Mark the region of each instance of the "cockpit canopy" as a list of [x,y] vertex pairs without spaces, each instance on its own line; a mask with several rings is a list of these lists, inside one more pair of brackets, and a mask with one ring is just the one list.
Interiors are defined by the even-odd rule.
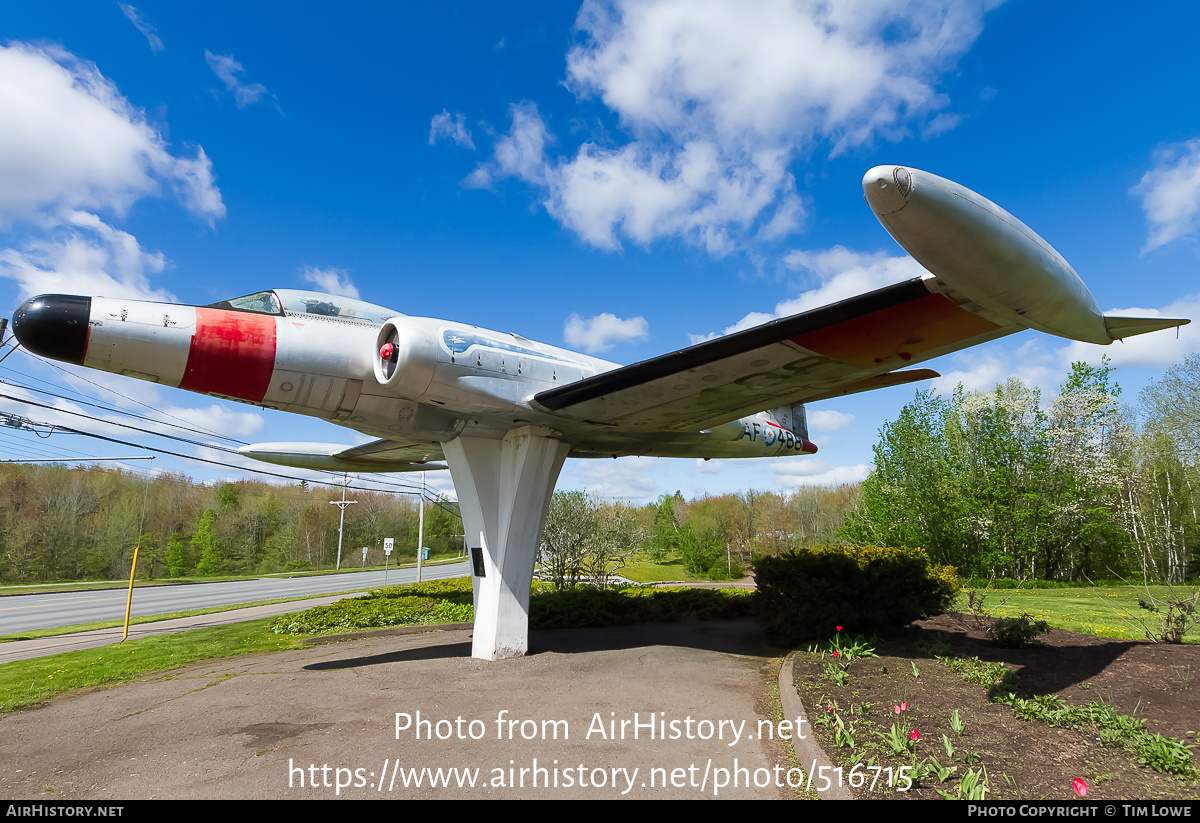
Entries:
[[401,313],[384,307],[347,297],[302,290],[279,289],[271,291],[264,291],[211,304],[207,307],[275,315],[317,315],[351,322],[366,323],[378,326]]

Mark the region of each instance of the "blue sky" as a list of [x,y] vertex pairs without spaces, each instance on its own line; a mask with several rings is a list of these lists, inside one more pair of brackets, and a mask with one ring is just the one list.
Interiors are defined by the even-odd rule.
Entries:
[[[694,340],[849,296],[918,273],[862,202],[861,175],[877,163],[903,163],[956,180],[997,202],[1046,238],[1073,264],[1104,308],[1200,317],[1200,108],[1194,105],[1193,34],[1200,11],[1189,4],[1054,3],[876,2],[470,4],[166,3],[48,2],[8,6],[0,23],[0,302],[6,314],[37,292],[123,294],[201,304],[271,287],[333,289],[413,315],[452,318],[629,363],[686,346]],[[812,405],[809,419],[819,455],[770,461],[570,461],[558,485],[641,502],[678,489],[688,496],[856,480],[866,476],[878,428],[913,397],[910,386]],[[947,376],[933,387],[982,389],[1016,375],[1052,393],[1073,359],[1111,356],[1127,396],[1200,346],[1196,326],[1102,349],[1029,332],[928,364]],[[87,371],[88,379],[160,410],[245,440],[363,441],[349,430]],[[0,429],[0,449],[18,457],[129,453],[76,436]],[[0,380],[50,380],[58,391],[120,405],[128,401],[15,354],[0,367]],[[201,480],[239,474],[159,459],[155,470],[181,470]],[[0,400],[0,409],[49,422],[55,414]],[[448,491],[445,472],[430,481]]]

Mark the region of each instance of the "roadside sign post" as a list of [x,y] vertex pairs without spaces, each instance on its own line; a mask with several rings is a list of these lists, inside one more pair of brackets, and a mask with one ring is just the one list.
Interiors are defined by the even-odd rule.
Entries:
[[394,542],[394,538],[385,538],[384,541],[385,563],[385,577],[384,584],[387,584],[388,561],[393,548]]

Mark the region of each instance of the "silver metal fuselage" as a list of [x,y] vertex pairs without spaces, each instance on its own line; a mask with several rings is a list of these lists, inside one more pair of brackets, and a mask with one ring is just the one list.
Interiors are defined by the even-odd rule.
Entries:
[[[516,426],[533,425],[556,431],[572,446],[572,457],[603,457],[635,454],[682,457],[753,457],[814,452],[802,429],[785,428],[767,413],[696,432],[604,432],[537,409],[529,403],[534,394],[617,368],[617,364],[507,334],[442,320],[396,315],[382,324],[360,317],[285,310],[280,314],[97,297],[91,299],[82,365],[231,400],[324,419],[379,438],[431,446],[425,460],[441,459],[440,443],[464,434],[499,438]],[[380,373],[379,345],[387,334],[400,341],[398,362],[390,379]],[[332,295],[319,295],[326,305],[350,302]]]

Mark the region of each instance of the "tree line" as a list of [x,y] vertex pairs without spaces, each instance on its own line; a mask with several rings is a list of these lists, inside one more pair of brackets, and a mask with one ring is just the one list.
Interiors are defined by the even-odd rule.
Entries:
[[1107,360],[1097,367],[1076,362],[1055,397],[1045,404],[1036,389],[1015,378],[986,393],[957,390],[949,397],[922,392],[881,430],[872,473],[862,485],[860,501],[841,531],[842,538],[857,542],[924,547],[935,561],[952,565],[965,575],[1073,580],[1139,577],[1178,583],[1194,573],[1200,526],[1197,516],[1200,487],[1200,356],[1193,355],[1146,388],[1135,407],[1123,406]]
[[[0,582],[123,578],[129,575],[133,548],[139,545],[138,576],[148,578],[216,574],[268,573],[293,569],[332,568],[337,560],[339,510],[328,501],[338,498],[341,490],[298,484],[284,487],[252,481],[214,485],[198,484],[181,475],[160,475],[149,479],[123,470],[10,464],[0,466]],[[362,547],[368,547],[367,564],[383,564],[382,539],[395,538],[394,562],[401,556],[416,557],[418,516],[416,497],[354,490],[348,498],[358,501],[346,510],[342,565],[362,563]],[[459,551],[462,545],[462,524],[454,504],[425,505],[424,545],[439,553]]]
[[[1175,582],[1195,574],[1200,534],[1200,357],[1194,355],[1147,387],[1134,407],[1124,405],[1107,361],[1096,367],[1077,362],[1055,396],[1045,403],[1038,390],[1014,378],[990,392],[957,391],[946,397],[923,391],[880,431],[873,471],[862,484],[799,488],[787,493],[755,491],[685,500],[679,492],[643,506],[594,499],[583,492],[555,492],[538,554],[545,574],[563,587],[583,578],[604,580],[639,551],[658,561],[676,560],[695,573],[719,579],[755,557],[836,541],[925,548],[932,559],[968,575],[1072,580],[1136,576]],[[128,575],[132,548],[139,545],[139,575],[147,578],[328,568],[336,563],[338,516],[334,490],[302,484],[282,486],[250,481],[204,486],[177,474],[146,479],[117,469],[0,464],[0,582],[119,578]],[[396,555],[412,557],[416,552],[417,506],[413,496],[354,490],[346,513],[343,565],[359,565],[364,545],[371,565],[383,563],[382,538],[395,537]],[[462,548],[462,525],[454,505],[426,506],[425,545],[439,553]]]
[[[303,484],[283,486],[251,481],[206,486],[181,475],[160,475],[151,479],[112,468],[0,464],[0,583],[127,578],[134,546],[139,546],[138,576],[152,579],[199,575],[264,573],[335,566],[339,509],[329,504],[340,490]],[[786,494],[752,491],[687,501],[677,492],[645,506],[598,500],[582,492],[555,492],[539,553],[546,577],[557,580],[606,579],[634,552],[645,551],[658,561],[679,557],[694,573],[719,575],[721,568],[748,564],[754,552],[776,553],[789,548],[834,540],[846,513],[857,501],[857,487],[805,488]],[[395,538],[393,560],[416,555],[418,512],[414,496],[352,490],[347,498],[358,501],[346,509],[342,566],[361,564],[361,547],[368,546],[367,564],[383,564],[382,538]],[[455,504],[426,505],[424,544],[438,554],[463,548],[462,525]]]

